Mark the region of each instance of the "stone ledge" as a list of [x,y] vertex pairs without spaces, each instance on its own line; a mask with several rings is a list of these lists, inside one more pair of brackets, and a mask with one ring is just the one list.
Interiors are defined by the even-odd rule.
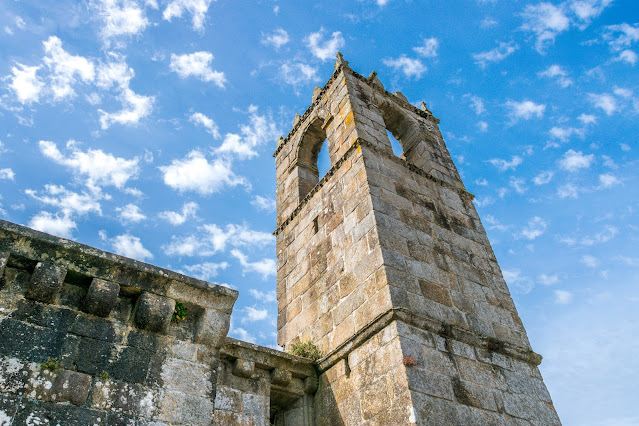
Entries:
[[415,314],[404,308],[393,308],[381,314],[346,341],[317,362],[317,367],[320,374],[326,371],[343,359],[346,359],[351,352],[363,344],[393,321],[397,320],[434,333],[444,337],[460,341],[475,347],[491,350],[525,362],[533,366],[538,366],[541,362],[542,356],[532,351],[488,337],[482,336],[435,319]]

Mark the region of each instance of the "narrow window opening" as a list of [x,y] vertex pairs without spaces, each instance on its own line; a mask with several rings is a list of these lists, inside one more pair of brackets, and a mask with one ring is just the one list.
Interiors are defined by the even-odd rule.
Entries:
[[393,135],[389,130],[386,130],[389,140],[390,140],[393,152],[396,156],[401,157],[404,151],[400,143]]
[[313,221],[313,229],[315,235],[318,232],[319,228],[318,217],[315,217]]
[[317,166],[318,170],[318,180],[321,180],[331,168],[331,162],[330,157],[328,151],[328,144],[325,139],[322,143],[322,146],[318,154]]

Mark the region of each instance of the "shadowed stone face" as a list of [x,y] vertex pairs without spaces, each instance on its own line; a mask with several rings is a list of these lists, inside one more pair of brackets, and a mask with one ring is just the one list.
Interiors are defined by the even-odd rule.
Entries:
[[138,298],[135,311],[135,322],[138,327],[145,330],[153,332],[160,332],[165,330],[168,326],[171,320],[175,305],[175,300],[165,297],[146,292]]

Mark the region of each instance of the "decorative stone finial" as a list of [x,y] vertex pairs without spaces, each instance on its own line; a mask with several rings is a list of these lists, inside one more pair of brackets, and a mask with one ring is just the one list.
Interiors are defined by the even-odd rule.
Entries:
[[429,111],[427,107],[427,105],[423,100],[420,105],[421,109],[424,111]]
[[312,103],[314,103],[317,98],[320,94],[322,90],[322,87],[316,86],[314,89],[312,96]]
[[335,68],[337,68],[340,66],[348,66],[349,62],[344,60],[342,53],[338,51],[336,54],[337,60],[335,64]]

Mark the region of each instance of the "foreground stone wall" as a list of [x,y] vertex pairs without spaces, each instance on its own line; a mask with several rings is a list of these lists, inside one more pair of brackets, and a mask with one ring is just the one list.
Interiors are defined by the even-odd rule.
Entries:
[[[220,349],[225,342],[232,308],[237,296],[237,291],[201,281],[2,221],[0,225],[0,270],[2,278],[0,286],[0,424],[190,424],[212,424],[217,384]],[[170,322],[176,300],[188,309],[186,319],[179,323]]]

